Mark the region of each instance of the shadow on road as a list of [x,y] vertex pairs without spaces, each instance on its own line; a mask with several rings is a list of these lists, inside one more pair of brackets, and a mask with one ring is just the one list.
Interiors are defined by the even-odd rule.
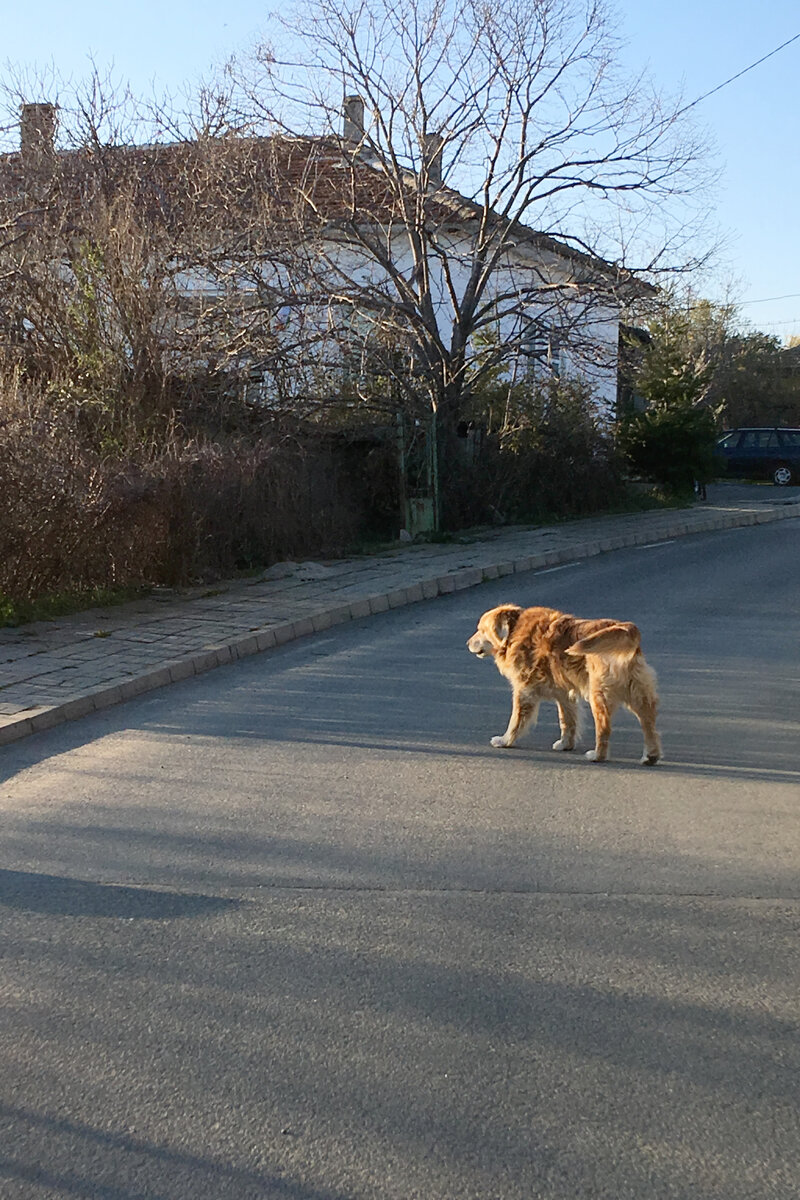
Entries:
[[[0,1117],[9,1139],[5,1153],[0,1152],[0,1178],[35,1190],[24,1195],[90,1197],[96,1200],[146,1200],[164,1197],[208,1197],[261,1197],[277,1200],[347,1200],[343,1193],[306,1187],[286,1178],[260,1171],[241,1169],[210,1157],[183,1152],[128,1134],[116,1133],[81,1122],[0,1103]],[[39,1143],[39,1154],[28,1156],[22,1146]],[[16,1152],[10,1148],[16,1142]]]
[[[452,653],[447,666],[408,656],[407,629],[387,620],[367,644],[323,640],[225,671],[31,742],[21,786],[36,786],[38,764],[51,755],[52,793],[5,821],[6,861],[43,863],[54,875],[0,872],[4,927],[4,979],[16,1041],[4,1073],[8,1143],[0,1171],[22,1198],[95,1195],[107,1200],[263,1200],[404,1200],[416,1194],[430,1200],[593,1200],[598,1195],[746,1200],[794,1194],[798,1161],[796,864],[771,855],[797,793],[796,744],[784,716],[791,679],[779,666],[763,689],[741,692],[742,650],[701,662],[691,648],[661,670],[667,764],[651,772],[635,765],[640,736],[633,720],[618,723],[614,762],[603,768],[547,751],[555,715],[518,752],[493,752],[485,743],[507,717],[508,690],[489,668],[468,658],[444,620],[436,632]],[[759,785],[757,837],[722,853],[738,805],[752,805],[750,785]],[[69,880],[89,864],[192,894]],[[486,786],[501,773],[506,796],[503,821],[486,806]],[[258,888],[240,907],[197,890]],[[727,790],[714,810],[704,808],[704,783],[722,780]],[[654,802],[646,790],[665,783],[671,796]],[[601,786],[617,792],[603,811],[596,798]],[[564,776],[587,781],[575,793],[561,786]],[[127,918],[109,937],[108,916]]]
[[[116,1200],[164,1197],[198,1200],[349,1200],[353,1197],[584,1200],[602,1195],[737,1200],[794,1194],[798,1141],[796,1074],[798,1069],[795,913],[783,905],[633,897],[412,896],[350,893],[315,897],[270,894],[245,922],[224,911],[156,934],[136,922],[114,943],[42,941],[30,919],[18,913],[11,928],[4,969],[34,1013],[13,1016],[24,1047],[38,1063],[0,1110],[7,1138],[0,1174],[31,1187],[21,1196],[90,1195]],[[59,1074],[57,1114],[35,1103],[38,1073],[54,1062],[71,1064]],[[130,1097],[108,1102],[114,1063],[124,1070]]]
[[214,896],[169,892],[142,887],[130,887],[25,871],[0,869],[0,907],[61,916],[81,916],[110,918],[160,920],[207,915],[238,906],[238,901]]
[[[463,649],[473,612],[504,598],[499,583],[470,598],[396,613],[247,662],[5,749],[11,787],[3,789],[5,862],[19,869],[0,872],[3,933],[2,995],[9,1029],[0,1081],[7,1146],[0,1164],[11,1197],[98,1196],[106,1200],[410,1200],[594,1200],[598,1195],[670,1200],[770,1200],[795,1195],[800,1168],[798,999],[796,643],[788,637],[785,598],[770,591],[756,606],[715,581],[700,542],[683,604],[672,611],[630,555],[628,575],[594,569],[582,612],[636,612],[674,651],[659,661],[666,763],[651,772],[636,765],[641,737],[632,717],[619,720],[606,767],[545,749],[556,731],[552,708],[518,752],[493,752],[486,743],[505,726],[509,697],[504,681]],[[143,879],[142,889],[85,881],[102,868],[104,878]],[[663,587],[677,590],[680,572],[663,549]],[[205,894],[253,888],[240,905]]]

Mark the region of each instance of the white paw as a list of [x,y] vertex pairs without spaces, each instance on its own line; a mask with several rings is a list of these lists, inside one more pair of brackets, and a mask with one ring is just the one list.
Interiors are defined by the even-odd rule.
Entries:
[[552,749],[556,751],[570,751],[574,749],[574,742],[566,738],[561,738],[552,744]]
[[586,752],[585,756],[588,761],[595,762],[602,762],[606,761],[605,756],[601,756],[595,748]]
[[501,736],[498,735],[491,738],[491,745],[495,748],[506,748],[511,744],[506,739],[505,735]]
[[652,766],[657,764],[660,756],[657,752],[649,755],[646,751],[640,760],[641,765],[647,765]]

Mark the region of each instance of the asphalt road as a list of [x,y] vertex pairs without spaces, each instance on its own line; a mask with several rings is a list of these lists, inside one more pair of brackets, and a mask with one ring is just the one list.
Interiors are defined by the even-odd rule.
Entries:
[[[99,1197],[103,1200],[538,1200],[761,1200],[796,1197],[800,1175],[800,902],[800,605],[800,519],[610,554],[580,564],[491,584],[339,628],[8,747],[0,755],[0,951],[0,1195],[5,1200]],[[513,751],[492,751],[488,739],[505,728],[510,693],[493,666],[470,657],[464,644],[480,611],[506,599],[637,621],[660,679],[665,762],[652,770],[637,765],[641,737],[633,717],[620,718],[605,766],[548,750],[558,732],[553,708]]]

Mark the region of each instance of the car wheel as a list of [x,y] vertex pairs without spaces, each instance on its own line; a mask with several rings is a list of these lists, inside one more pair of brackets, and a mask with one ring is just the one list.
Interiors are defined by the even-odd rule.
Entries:
[[773,482],[779,486],[788,486],[792,481],[792,471],[790,467],[786,465],[780,465],[773,472]]

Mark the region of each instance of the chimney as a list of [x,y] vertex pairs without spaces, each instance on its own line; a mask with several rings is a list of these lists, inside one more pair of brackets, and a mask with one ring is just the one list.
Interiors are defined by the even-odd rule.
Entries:
[[20,151],[25,166],[37,167],[52,160],[54,155],[57,107],[50,103],[31,103],[21,105],[20,136]]
[[360,96],[356,95],[344,96],[342,108],[343,119],[342,134],[345,141],[357,143],[363,139],[364,133],[364,102]]
[[436,187],[442,184],[443,166],[443,152],[445,140],[441,133],[428,133],[421,136],[423,162],[427,170],[428,182]]

